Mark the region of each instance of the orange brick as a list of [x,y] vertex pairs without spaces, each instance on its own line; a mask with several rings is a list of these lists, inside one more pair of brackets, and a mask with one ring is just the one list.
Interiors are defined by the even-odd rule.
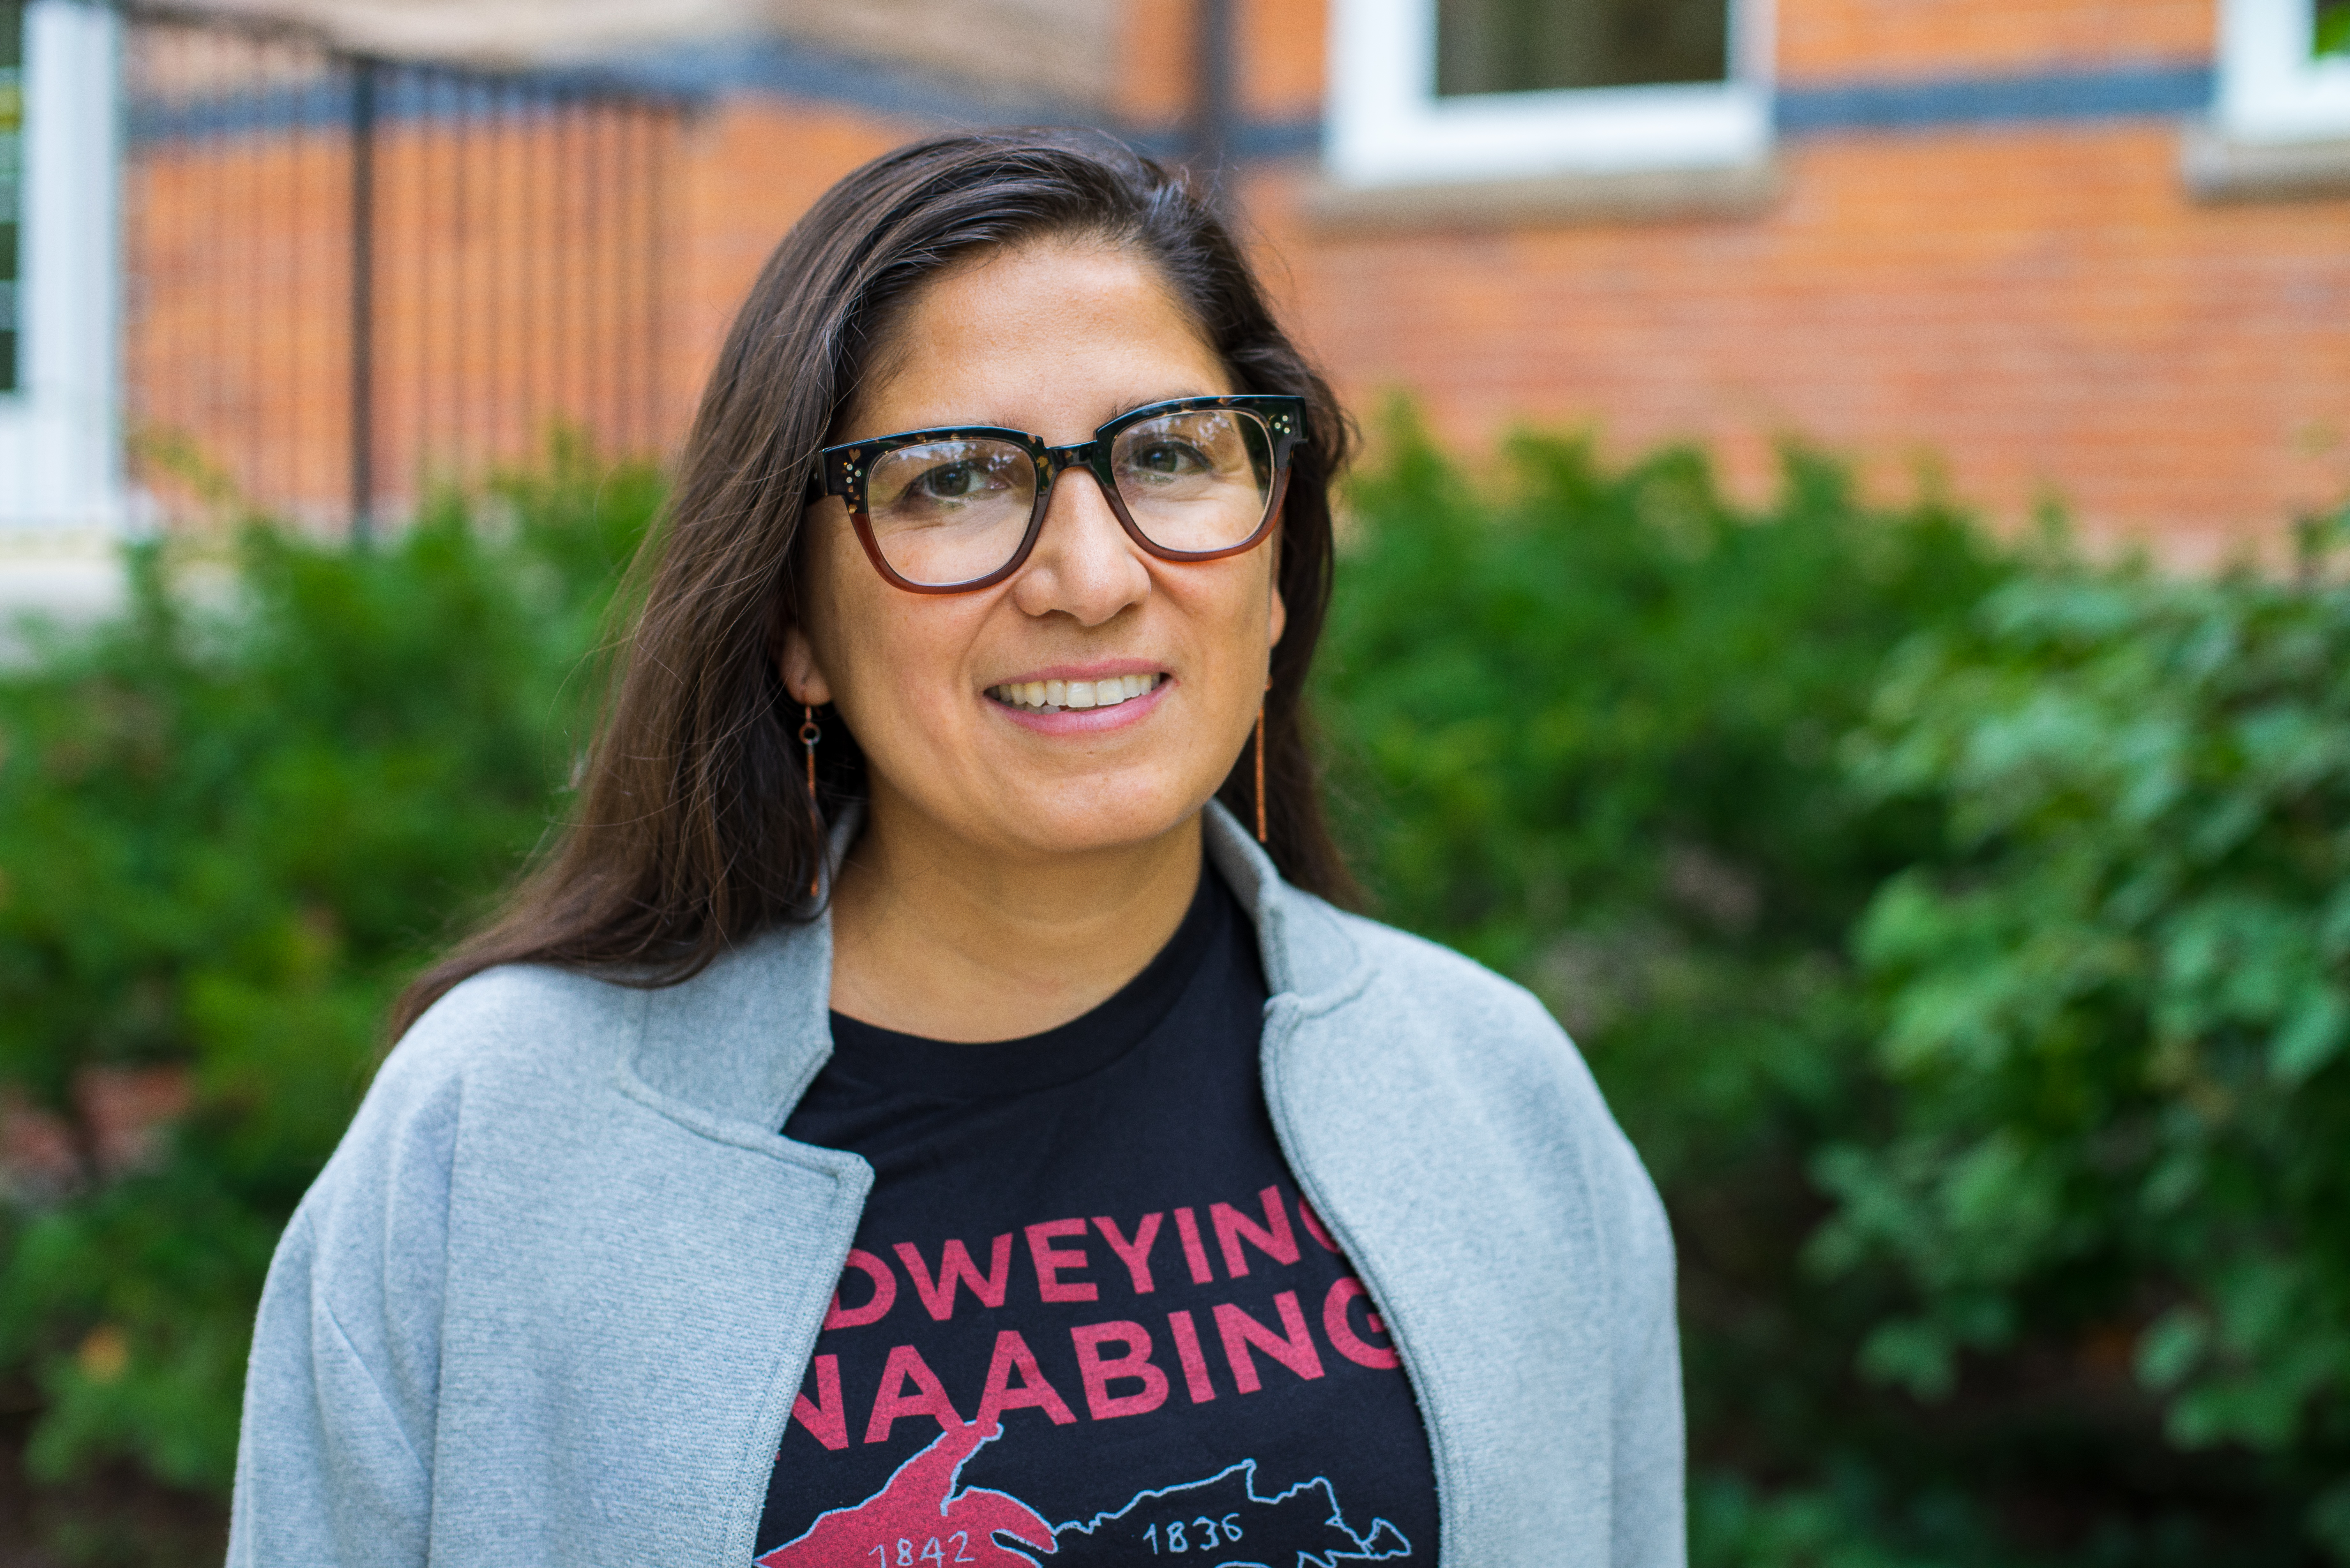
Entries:
[[1195,0],[1122,0],[1112,102],[1117,112],[1131,125],[1156,130],[1172,130],[1191,111],[1195,91]]
[[1317,113],[1323,97],[1326,69],[1326,0],[1235,0],[1234,65],[1237,99],[1243,113],[1261,119],[1291,120]]
[[2215,38],[2216,0],[1779,0],[1775,54],[1782,78],[1790,81],[1966,76],[2149,60],[2207,58]]

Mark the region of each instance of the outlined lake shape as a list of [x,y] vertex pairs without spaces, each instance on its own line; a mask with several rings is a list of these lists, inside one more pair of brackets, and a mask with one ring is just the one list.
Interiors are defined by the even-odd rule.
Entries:
[[1392,1523],[1376,1516],[1361,1530],[1347,1520],[1328,1480],[1319,1476],[1267,1497],[1256,1490],[1256,1460],[1243,1460],[1205,1480],[1143,1491],[1118,1510],[1058,1526],[1054,1532],[1057,1563],[1073,1568],[1136,1563],[1154,1557],[1180,1559],[1189,1568],[1341,1568],[1342,1564],[1409,1560],[1412,1545]]

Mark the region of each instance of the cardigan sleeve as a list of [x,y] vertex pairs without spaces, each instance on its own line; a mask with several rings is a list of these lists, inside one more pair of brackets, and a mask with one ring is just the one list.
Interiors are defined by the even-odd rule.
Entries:
[[1611,1127],[1607,1178],[1615,1301],[1612,1331],[1612,1563],[1615,1568],[1681,1568],[1686,1562],[1684,1415],[1677,1317],[1674,1246],[1661,1199],[1627,1140]]
[[228,1554],[231,1568],[269,1568],[276,1564],[394,1565],[425,1562],[430,1509],[429,1469],[403,1429],[379,1371],[369,1366],[326,1299],[307,1211],[289,1227],[273,1263],[256,1324],[247,1377]]
[[340,1146],[281,1238],[262,1296],[248,1363],[227,1554],[232,1568],[420,1564],[429,1558],[450,1164],[462,1080],[403,1045],[387,1063]]

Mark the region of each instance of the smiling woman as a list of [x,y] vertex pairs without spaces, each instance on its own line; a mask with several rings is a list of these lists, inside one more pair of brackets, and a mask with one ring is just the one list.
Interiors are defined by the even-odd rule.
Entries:
[[504,916],[416,983],[379,1082],[282,1241],[255,1335],[231,1554],[238,1562],[1125,1563],[1167,1552],[1231,1564],[1305,1561],[1673,1563],[1681,1559],[1680,1421],[1670,1246],[1656,1196],[1568,1043],[1531,997],[1462,960],[1342,911],[1351,886],[1321,824],[1301,698],[1332,584],[1328,487],[1348,450],[1344,413],[1280,328],[1232,236],[1179,178],[1105,137],[1034,131],[918,142],[849,175],[778,246],[714,370],[574,821]]
[[[1287,617],[1269,543],[1290,449],[1272,433],[1303,424],[1305,397],[1236,399],[1220,356],[1145,255],[1080,234],[997,249],[938,276],[911,303],[885,348],[885,369],[847,404],[844,430],[910,432],[828,449],[826,482],[857,503],[857,530],[832,496],[812,509],[805,611],[783,638],[783,680],[795,701],[835,707],[868,759],[869,816],[836,892],[835,1005],[857,1017],[931,1037],[984,1041],[1032,1034],[1088,1011],[1129,980],[1176,929],[1199,880],[1199,810],[1249,744]],[[1326,556],[1326,522],[1299,553]],[[908,579],[948,591],[909,602]],[[1291,814],[1315,823],[1310,792]]]

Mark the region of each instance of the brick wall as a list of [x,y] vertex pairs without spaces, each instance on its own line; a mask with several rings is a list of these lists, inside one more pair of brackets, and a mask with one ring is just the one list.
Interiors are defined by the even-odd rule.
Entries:
[[1117,107],[1128,122],[1145,131],[1173,131],[1191,103],[1195,76],[1194,0],[1119,0],[1120,24],[1117,33],[1115,93]]
[[1290,120],[1317,113],[1323,93],[1326,61],[1326,10],[1323,0],[1238,0],[1234,71],[1236,98],[1243,113],[1266,120]]
[[790,224],[844,173],[926,129],[912,121],[834,105],[810,104],[745,96],[734,98],[690,120],[680,145],[672,217],[675,262],[670,313],[670,393],[679,415],[671,430],[681,436],[700,395],[703,378],[759,269]]
[[2210,57],[2216,32],[2216,0],[1780,0],[1774,50],[1782,80],[1928,78]]
[[1711,443],[1749,491],[1762,480],[1772,441],[1792,436],[1858,456],[1879,487],[1905,488],[1931,467],[1957,492],[2013,522],[2045,496],[2062,496],[2090,534],[2154,538],[2179,558],[2210,559],[2350,489],[2350,202],[2200,206],[2180,188],[2174,127],[2122,124],[1820,140],[1787,151],[1784,199],[1761,218],[1357,237],[1319,234],[1294,215],[1302,171],[1266,171],[1249,195],[1293,272],[1296,317],[1359,404],[1395,389],[1415,394],[1443,434],[1473,448],[1515,422],[1595,427],[1619,448],[1676,438]]
[[[2179,176],[2180,120],[2147,118],[1847,130],[1788,139],[1782,146],[1782,195],[1758,213],[1640,223],[1534,223],[1362,234],[1315,223],[1300,207],[1315,174],[1305,159],[1255,171],[1246,202],[1285,267],[1295,317],[1360,408],[1409,392],[1449,440],[1478,449],[1517,422],[1594,428],[1619,449],[1675,438],[1707,442],[1748,491],[1766,482],[1774,441],[1796,438],[1853,453],[1879,489],[1904,491],[1925,471],[2011,524],[2058,496],[2089,535],[2151,540],[2171,559],[2205,562],[2273,538],[2283,518],[2350,494],[2350,198],[2213,204],[2192,198]],[[2209,0],[1779,0],[1781,78],[1846,82],[2065,71],[2210,58],[2216,11]],[[1260,36],[1276,33],[1272,13],[1320,22],[1320,0],[1263,0]]]
[[[2012,524],[2049,495],[2064,499],[2092,535],[2152,540],[2175,559],[2209,560],[2273,535],[2282,518],[2350,493],[2350,196],[2213,204],[2190,196],[2178,172],[2182,120],[2176,114],[1814,131],[1782,142],[1779,196],[1753,212],[1641,222],[1434,223],[1364,233],[1315,219],[1310,155],[1251,163],[1238,186],[1297,323],[1359,407],[1407,391],[1450,441],[1478,450],[1517,422],[1595,428],[1619,448],[1684,438],[1711,445],[1742,487],[1767,483],[1773,442],[1794,438],[1853,453],[1876,486],[1900,491],[1926,472]],[[823,188],[861,161],[937,122],[897,109],[736,91],[686,117],[667,147],[660,285],[664,353],[633,413],[591,421],[614,444],[672,447],[733,310],[776,238]],[[1781,78],[1791,86],[1984,78],[2209,62],[2214,0],[1779,0]],[[1257,128],[1309,125],[1323,90],[1324,0],[1236,0],[1236,102]],[[503,451],[527,444],[533,390],[455,346],[390,361],[389,467],[421,462],[422,434],[398,432],[399,410],[430,395],[468,400],[466,420]],[[1124,122],[1163,137],[1180,125],[1191,83],[1192,0],[1125,0],[1111,67]],[[190,377],[192,345],[158,298],[134,333],[134,366],[151,387]],[[340,407],[319,406],[295,421],[314,451],[302,487],[332,494]],[[286,357],[328,352],[298,281],[279,296]],[[184,236],[163,273],[234,264],[220,240],[202,255]],[[393,285],[388,310],[431,313],[426,284]],[[172,197],[160,186],[146,196],[151,235],[166,229]],[[517,210],[489,190],[476,229]]]

